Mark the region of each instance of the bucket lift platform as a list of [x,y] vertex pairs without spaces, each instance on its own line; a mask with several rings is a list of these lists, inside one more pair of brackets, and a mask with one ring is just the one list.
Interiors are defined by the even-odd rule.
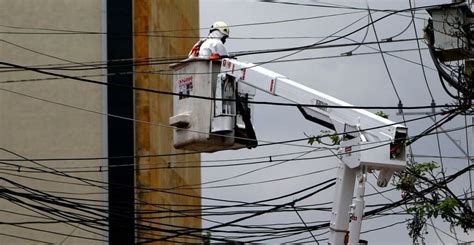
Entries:
[[173,91],[180,95],[173,98],[173,108],[174,114],[169,120],[170,125],[175,127],[174,134],[174,148],[204,152],[212,152],[224,150],[255,147],[257,143],[255,134],[252,124],[252,106],[246,102],[253,99],[255,95],[255,89],[244,84],[238,86],[234,79],[219,74],[221,70],[221,60],[213,60],[197,58],[191,58],[171,66],[174,72],[173,79]]

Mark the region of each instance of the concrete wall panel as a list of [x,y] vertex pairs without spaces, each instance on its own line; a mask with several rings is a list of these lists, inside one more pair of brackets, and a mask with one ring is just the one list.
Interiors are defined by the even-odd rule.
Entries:
[[[19,71],[2,72],[0,79],[0,121],[0,158],[6,159],[19,158],[4,150],[9,150],[29,158],[88,157],[99,157],[104,155],[103,128],[103,116],[69,107],[35,99],[27,96],[28,95],[98,112],[102,111],[103,87],[67,79],[60,79],[17,82],[22,79],[41,79],[54,77],[27,71]],[[101,32],[101,10],[102,2],[97,0],[44,0],[40,1],[20,0],[0,0],[0,44],[1,61],[26,66],[57,67],[69,64],[92,68],[88,62],[101,60],[103,51],[102,42],[103,35],[92,34],[66,33],[66,31],[86,31]],[[104,189],[96,188],[70,177],[64,177],[47,173],[28,173],[28,166],[45,170],[45,166],[63,170],[67,167],[98,166],[103,161],[59,161],[53,162],[39,161],[42,166],[31,162],[11,162],[11,164],[21,164],[22,168],[12,171],[5,165],[0,177],[37,190],[46,191],[52,195],[70,198],[78,197],[104,201],[106,197]],[[35,224],[22,227],[7,225],[1,225],[0,244],[34,244],[35,242],[22,239],[14,236],[54,243],[73,244],[102,244],[101,240],[106,240],[102,231],[96,229],[94,234],[84,230],[89,228],[75,224]],[[0,197],[0,208],[3,221],[41,221],[50,220],[45,215],[53,217],[53,214],[40,214],[30,211]],[[67,71],[55,70],[54,72],[76,76],[100,75],[91,79],[101,80],[101,69]],[[106,176],[104,172],[75,173],[74,176],[104,181]],[[17,191],[10,183],[1,186]],[[35,231],[30,228],[38,228],[46,231]],[[5,211],[17,212],[21,214],[5,213]],[[24,95],[5,91],[15,91]],[[84,240],[74,236],[89,238]],[[17,81],[8,84],[4,81]],[[30,200],[24,199],[29,203],[34,203]],[[33,217],[24,215],[40,216]]]
[[[193,205],[195,209],[200,209],[200,168],[175,168],[175,166],[199,165],[200,158],[199,154],[177,156],[140,158],[137,173],[137,186],[151,188],[163,189],[198,197],[195,198],[163,193],[158,191],[138,193],[137,197],[145,203],[151,203],[157,205],[137,205],[138,210],[153,210],[158,212],[148,215],[139,215],[142,224],[149,224],[146,220],[188,228],[201,228],[201,221],[199,217],[189,217],[198,215],[200,213],[183,213],[178,210],[183,209],[190,209],[179,205]],[[187,53],[198,39],[199,31],[199,9],[197,0],[147,0],[134,2],[135,33],[147,33],[152,35],[135,35],[135,58],[145,60],[149,59],[150,63],[166,58],[179,57],[186,57]],[[136,92],[136,119],[153,122],[155,125],[136,123],[136,146],[138,155],[181,153],[182,151],[175,150],[172,144],[172,128],[166,127],[169,118],[172,114],[172,96],[142,92]],[[135,67],[135,86],[144,87],[164,91],[172,91],[172,83],[170,73],[169,64],[158,65],[151,64]],[[140,238],[158,239],[173,234],[172,232],[143,232],[138,234]],[[200,242],[200,238],[196,239],[179,239],[174,241],[187,242]],[[195,189],[176,189],[177,186],[197,185]],[[161,229],[176,229],[166,225],[150,224]],[[164,71],[160,73],[151,73],[154,71]],[[184,36],[196,38],[184,38]]]

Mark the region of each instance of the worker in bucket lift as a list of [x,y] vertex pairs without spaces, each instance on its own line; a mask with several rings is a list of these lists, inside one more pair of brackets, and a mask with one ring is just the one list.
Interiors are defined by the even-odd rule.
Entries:
[[207,38],[202,39],[195,44],[189,53],[189,58],[197,57],[202,58],[215,59],[219,59],[229,57],[224,44],[230,33],[229,28],[226,23],[220,21],[216,21],[211,27],[209,34]]

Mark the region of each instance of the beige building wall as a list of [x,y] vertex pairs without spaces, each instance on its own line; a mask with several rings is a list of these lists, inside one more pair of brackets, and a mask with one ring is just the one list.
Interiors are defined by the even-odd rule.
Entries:
[[[12,191],[9,195],[17,197],[19,193],[26,193],[19,186],[41,191],[41,195],[50,195],[97,208],[99,214],[105,214],[107,207],[107,189],[107,168],[98,168],[107,165],[106,160],[13,161],[17,159],[82,158],[107,156],[107,118],[99,113],[106,113],[106,88],[102,86],[38,73],[0,65],[0,189]],[[85,77],[92,80],[105,81],[104,70],[97,68],[106,58],[105,20],[106,0],[0,0],[0,62],[34,68],[55,73]],[[173,188],[184,185],[195,185],[193,189],[172,189],[176,192],[197,197],[193,198],[159,192],[137,192],[137,211],[154,210],[160,212],[152,215],[137,215],[140,224],[168,229],[172,226],[191,228],[201,228],[199,212],[184,213],[183,209],[200,209],[200,168],[174,168],[174,166],[199,165],[200,155],[179,156],[140,158],[136,173],[136,186],[150,188]],[[102,244],[108,240],[106,230],[92,229],[82,224],[70,223],[53,223],[51,219],[60,219],[53,211],[45,212],[38,211],[41,207],[56,208],[71,214],[83,214],[76,208],[68,208],[37,202],[28,197],[12,202],[3,193],[0,197],[0,221],[11,224],[0,224],[0,244],[39,244],[43,243],[66,244]],[[134,39],[134,58],[184,57],[197,40],[199,33],[198,0],[134,0],[134,32],[141,32],[192,29],[191,31],[171,33],[176,36],[188,36],[196,38],[171,38],[164,35],[136,35]],[[172,97],[141,92],[135,94],[135,116],[137,120],[148,121],[153,123],[136,123],[135,141],[136,155],[180,153],[172,147],[172,129],[152,124],[168,125],[168,117],[172,114]],[[169,70],[168,64],[139,66],[135,68],[135,86],[168,91],[172,89],[171,76],[147,73],[156,70]],[[158,238],[171,234],[164,232],[148,232],[138,231],[137,236],[143,238]],[[200,242],[194,239],[179,239],[183,242]],[[100,182],[83,181],[79,178],[92,179]],[[169,169],[152,169],[166,165]],[[39,206],[35,209],[21,203]],[[52,173],[54,168],[62,172]],[[149,202],[156,205],[142,205]],[[158,226],[154,222],[166,224]]]
[[[53,161],[23,162],[5,161],[5,159],[20,159],[7,150],[28,158],[73,158],[106,156],[104,136],[106,131],[105,117],[99,114],[83,111],[76,108],[81,108],[97,112],[104,112],[105,87],[67,79],[42,80],[32,81],[28,79],[45,79],[54,77],[29,71],[1,67],[0,74],[0,157],[0,188],[18,192],[25,192],[6,181],[11,181],[55,196],[71,198],[92,199],[91,201],[77,199],[73,201],[98,205],[97,208],[107,210],[106,190],[95,187],[88,183],[72,178],[49,173],[29,173],[30,167],[48,171],[45,167],[52,167],[64,171],[71,167],[96,166],[88,170],[98,170],[98,165],[106,165],[105,161]],[[53,68],[63,66],[71,62],[80,63],[77,67],[88,67],[94,69],[77,71],[47,70],[52,72],[77,76],[87,76],[91,79],[102,81],[102,71],[89,65],[91,61],[100,62],[104,56],[104,35],[90,34],[65,34],[66,30],[102,32],[104,0],[0,0],[0,61],[31,67]],[[51,221],[46,216],[54,217],[53,211],[48,214],[35,212],[25,209],[0,196],[0,222],[16,222],[11,225],[0,224],[0,244],[37,244],[34,240],[59,244],[102,244],[101,240],[107,240],[105,231],[94,230],[94,234],[86,230],[93,230],[78,224],[45,224],[15,223],[20,222]],[[102,181],[107,181],[106,172],[94,172],[90,173],[70,173],[75,176]],[[28,198],[21,198],[25,203],[47,207]],[[77,213],[77,209],[63,209],[68,212]],[[74,236],[90,238],[85,240]],[[63,105],[44,101],[49,100]],[[32,229],[40,229],[45,231],[36,231]]]

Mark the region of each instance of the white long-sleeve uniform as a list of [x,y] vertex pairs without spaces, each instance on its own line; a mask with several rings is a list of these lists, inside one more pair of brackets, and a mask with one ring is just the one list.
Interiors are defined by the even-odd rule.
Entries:
[[214,31],[203,41],[199,41],[191,51],[189,55],[191,57],[196,57],[196,53],[192,52],[195,50],[196,46],[200,44],[199,51],[197,57],[204,58],[214,58],[227,57],[228,55],[227,51],[224,45],[221,40],[224,36],[225,35],[218,31]]

